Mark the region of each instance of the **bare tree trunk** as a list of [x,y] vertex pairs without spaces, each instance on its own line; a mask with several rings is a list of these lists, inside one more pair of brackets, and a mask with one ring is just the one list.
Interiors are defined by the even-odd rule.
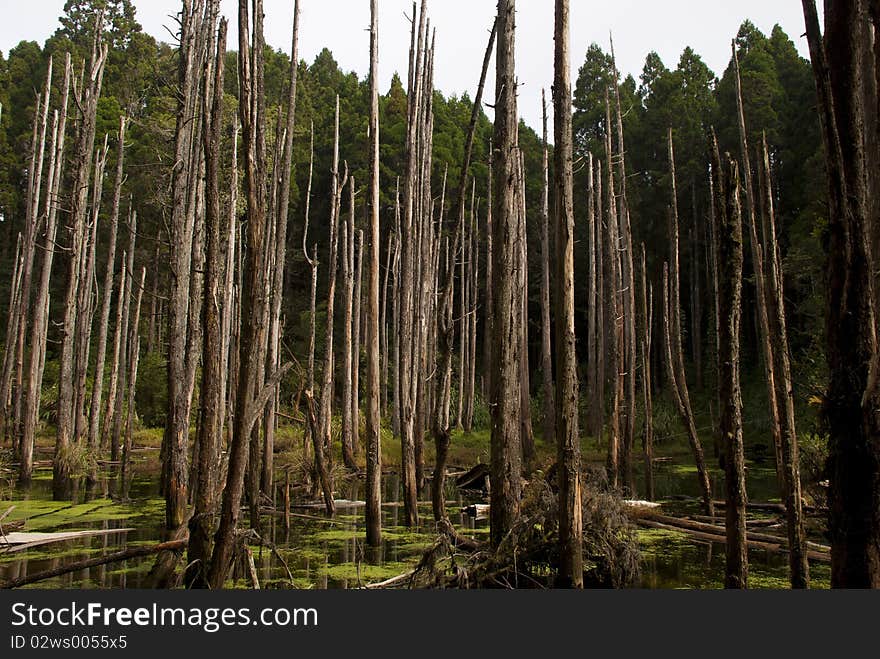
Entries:
[[116,377],[117,384],[113,404],[113,420],[111,440],[111,461],[115,462],[120,459],[120,444],[122,433],[124,403],[126,391],[126,364],[128,352],[128,338],[126,330],[129,324],[131,296],[133,292],[134,280],[134,260],[137,230],[137,212],[132,212],[129,219],[129,231],[130,237],[126,263],[120,288],[122,292],[122,311],[120,327],[120,341],[119,360],[117,361],[118,373]]
[[390,406],[388,399],[389,379],[389,363],[390,359],[389,330],[388,320],[389,316],[389,290],[395,246],[395,232],[389,232],[386,248],[386,261],[385,274],[382,293],[380,328],[381,364],[380,410],[387,414]]
[[[543,173],[542,215],[541,236],[541,255],[542,269],[541,292],[542,328],[542,365],[544,416],[544,441],[549,444],[556,439],[556,418],[555,387],[553,373],[553,360],[551,348],[550,278],[550,265],[551,261],[549,235],[549,154],[547,109],[545,93],[542,89],[543,127],[543,147],[542,151]],[[557,12],[564,12],[566,24],[562,29],[568,30],[567,23],[568,7],[566,2],[563,8],[557,2]],[[568,58],[568,52],[562,57]]]
[[[380,376],[380,328],[379,305],[380,235],[380,171],[379,150],[380,144],[378,68],[379,54],[379,37],[378,0],[371,0],[370,57],[370,115],[369,126],[370,148],[370,170],[368,212],[369,219],[367,248],[369,253],[366,318],[366,351],[367,355],[366,376],[366,503],[365,516],[367,544],[373,548],[381,545],[381,391],[387,391],[387,380]],[[382,375],[387,375],[387,331],[385,327],[385,310],[387,306],[387,294],[388,268],[386,268],[385,291],[381,327],[386,341],[384,345],[385,365]],[[389,236],[389,258],[391,241]]]
[[531,412],[531,392],[529,356],[528,303],[529,276],[528,267],[526,185],[524,157],[521,149],[517,147],[519,156],[517,174],[519,178],[517,192],[518,211],[517,240],[519,251],[519,262],[517,266],[521,316],[519,328],[519,338],[522,344],[520,352],[520,419],[523,467],[526,474],[531,472],[536,454]]
[[655,495],[653,465],[654,460],[653,439],[654,434],[653,411],[653,393],[651,352],[652,348],[653,314],[653,287],[649,288],[647,281],[647,266],[645,244],[641,243],[641,303],[643,323],[643,335],[640,342],[644,412],[643,446],[645,477],[646,495],[647,500],[654,501]]
[[[122,185],[124,181],[124,162],[126,118],[121,116],[118,137],[116,171],[110,219],[110,235],[103,289],[103,296],[98,338],[94,384],[92,392],[88,436],[88,446],[96,451],[99,444],[100,417],[103,392],[104,372],[114,279],[116,264],[116,252]],[[153,302],[154,308],[156,298],[154,290]]]
[[762,193],[764,197],[764,211],[763,215],[765,234],[768,238],[766,245],[766,252],[770,260],[768,271],[768,312],[770,324],[770,339],[775,347],[777,402],[782,405],[780,413],[781,438],[789,544],[789,557],[792,588],[809,588],[809,571],[801,491],[798,442],[794,408],[794,402],[784,297],[784,285],[780,252],[776,237],[776,227],[771,173],[769,155],[765,135],[762,146]]
[[596,294],[595,303],[597,340],[595,346],[596,373],[594,434],[600,446],[605,422],[605,396],[607,384],[606,375],[606,360],[607,356],[606,341],[608,336],[606,322],[606,268],[610,268],[609,260],[604,247],[603,169],[601,160],[594,161],[595,169],[594,175],[595,225]]
[[[335,127],[334,150],[331,189],[330,246],[328,272],[329,276],[326,321],[326,343],[323,368],[323,381],[321,391],[320,415],[318,419],[320,426],[320,442],[324,452],[323,460],[328,461],[330,452],[334,369],[333,331],[334,323],[336,278],[339,240],[338,235],[341,200],[343,190],[348,181],[347,164],[345,173],[340,176],[339,167],[339,100],[337,96]],[[316,454],[316,467],[319,467]]]
[[[272,276],[272,294],[267,368],[272,372],[281,366],[282,309],[287,243],[287,229],[289,212],[291,179],[293,156],[293,140],[295,125],[299,58],[298,54],[299,16],[299,0],[295,0],[290,72],[290,83],[287,102],[282,161],[279,169],[278,184],[279,195],[276,210],[275,227],[275,267]],[[271,397],[267,408],[262,463],[261,488],[264,493],[272,493],[273,485],[274,453],[274,442],[276,419],[276,397]]]
[[399,182],[398,176],[395,197],[395,235],[399,236],[395,244],[395,251],[392,263],[392,323],[393,331],[392,378],[393,382],[392,401],[392,431],[395,436],[402,436],[401,409],[401,347],[400,332],[402,327],[401,310],[401,299],[400,270],[402,257],[401,210],[400,205]]
[[618,76],[612,39],[611,50],[615,94],[616,120],[618,143],[618,164],[620,184],[619,231],[622,239],[621,252],[621,286],[623,321],[622,368],[623,386],[624,421],[620,470],[620,476],[627,493],[634,496],[635,488],[632,457],[634,444],[636,404],[636,373],[637,367],[634,258],[630,211],[627,198],[626,152]]
[[[779,408],[776,393],[776,377],[774,355],[774,348],[771,343],[766,295],[767,289],[765,277],[763,251],[757,235],[758,216],[756,209],[746,126],[744,112],[739,63],[735,40],[732,45],[736,77],[737,107],[740,136],[741,157],[743,162],[742,179],[746,195],[746,222],[749,226],[749,233],[757,301],[757,312],[768,397],[769,413],[772,437],[775,451],[777,479],[784,493],[783,459]],[[719,263],[719,267],[723,268],[725,264]]]
[[231,162],[232,173],[230,187],[228,232],[226,250],[224,289],[224,299],[222,309],[222,320],[221,337],[222,347],[220,377],[220,399],[221,403],[219,429],[221,438],[226,435],[226,430],[229,426],[228,419],[232,411],[227,404],[229,385],[232,378],[231,374],[237,370],[233,364],[233,336],[236,304],[235,285],[238,227],[238,186],[239,182],[238,149],[239,123],[236,116],[232,136],[233,150]]
[[71,220],[69,246],[69,266],[64,306],[63,331],[60,360],[56,443],[53,465],[53,496],[57,499],[68,498],[70,485],[70,466],[66,457],[75,431],[74,389],[76,352],[78,300],[81,268],[86,239],[87,199],[91,174],[91,161],[95,138],[97,107],[102,87],[104,67],[108,53],[108,45],[102,41],[103,28],[99,23],[96,27],[89,67],[88,85],[80,89],[80,97],[76,99],[81,115],[74,152],[73,194],[71,201]]
[[140,350],[140,341],[139,330],[141,305],[146,276],[146,268],[143,267],[138,288],[134,313],[129,331],[128,345],[129,349],[128,362],[128,405],[127,409],[125,437],[122,450],[122,478],[123,484],[127,483],[129,476],[134,420],[136,413],[135,399]]
[[522,301],[519,292],[517,269],[521,258],[521,248],[516,243],[519,220],[516,189],[519,181],[517,174],[519,155],[517,145],[518,120],[516,90],[515,53],[515,0],[498,0],[498,41],[496,61],[496,100],[494,130],[495,160],[494,168],[499,181],[493,216],[493,269],[494,309],[492,366],[493,376],[491,402],[492,415],[490,541],[495,548],[500,544],[518,516],[521,494],[521,357],[522,343],[521,339]]
[[672,129],[668,130],[668,147],[671,181],[671,191],[672,209],[670,216],[670,267],[664,269],[664,338],[666,353],[667,372],[677,410],[687,433],[694,456],[704,507],[709,515],[714,514],[709,476],[690,401],[685,372],[681,336],[679,280],[680,273],[679,262],[679,233],[677,191],[675,176],[675,162]]
[[725,588],[748,588],[745,470],[743,445],[742,402],[740,386],[740,356],[739,351],[742,302],[743,248],[739,174],[736,162],[728,162],[730,176],[726,177],[716,141],[714,145],[712,170],[715,193],[715,223],[718,251],[720,316],[724,321],[719,328],[719,341],[721,348],[719,387],[722,404],[721,415],[721,430],[725,445],[726,521],[727,534]]
[[[492,388],[492,363],[494,308],[494,296],[493,283],[494,279],[493,264],[494,260],[493,253],[493,221],[494,201],[493,196],[494,178],[493,174],[494,152],[492,140],[490,137],[488,153],[487,212],[486,221],[486,264],[485,289],[484,334],[483,345],[484,349],[483,362],[483,396],[487,404],[490,400]],[[493,28],[493,34],[497,32],[497,21]]]
[[236,399],[236,408],[226,485],[223,493],[220,522],[215,537],[208,581],[215,590],[222,586],[229,568],[244,486],[248,450],[255,422],[263,413],[268,384],[259,392],[258,372],[265,364],[266,327],[263,323],[268,303],[266,297],[267,273],[264,264],[266,251],[267,215],[265,120],[263,9],[262,0],[253,0],[253,33],[249,27],[250,19],[247,0],[239,0],[239,113],[242,128],[245,160],[248,223],[247,228],[247,245],[241,297],[242,304],[241,354]]
[[614,179],[612,138],[610,130],[611,122],[610,100],[606,94],[606,124],[609,128],[606,133],[607,192],[608,202],[606,210],[605,243],[605,251],[607,255],[607,270],[605,275],[607,308],[605,315],[607,320],[607,335],[609,340],[608,359],[610,363],[610,371],[612,402],[609,417],[610,421],[607,466],[607,471],[610,484],[615,488],[620,487],[621,419],[621,409],[624,388],[623,369],[624,352],[623,339],[622,267],[620,255],[616,186]]
[[[556,405],[557,455],[557,483],[559,490],[559,530],[560,564],[557,585],[574,588],[583,588],[582,520],[580,470],[580,447],[578,429],[578,391],[575,322],[574,263],[574,218],[572,113],[569,45],[570,41],[569,0],[556,0],[555,25],[555,75],[554,86],[556,205],[556,322],[558,393]],[[545,151],[546,155],[546,115],[545,111]]]
[[[39,416],[40,398],[44,370],[49,314],[49,288],[57,231],[58,194],[63,176],[65,139],[70,84],[72,71],[69,53],[66,57],[60,114],[57,110],[53,116],[49,170],[46,188],[45,210],[47,214],[44,253],[38,289],[33,310],[32,337],[23,429],[20,447],[20,463],[19,480],[24,483],[30,482],[32,476],[34,443]],[[0,401],[0,405],[5,405],[5,401]]]
[[[445,487],[446,469],[451,431],[450,424],[450,407],[454,332],[453,313],[455,268],[453,260],[463,236],[464,220],[465,186],[471,161],[477,122],[481,108],[486,79],[497,34],[498,21],[493,24],[483,62],[480,79],[475,97],[465,150],[465,158],[453,216],[455,223],[451,249],[448,237],[446,243],[445,266],[443,270],[444,283],[438,292],[437,315],[438,328],[437,335],[437,369],[438,385],[434,411],[434,434],[436,457],[432,488],[432,504],[435,521],[446,519]],[[491,233],[491,175],[492,167],[490,154],[490,200],[487,219]],[[491,304],[492,291],[490,287],[487,291],[487,307]],[[491,248],[487,275],[491,280]],[[440,218],[443,219],[445,201],[441,206]],[[491,246],[491,236],[487,235],[487,243]],[[488,334],[483,340],[489,341]]]
[[346,467],[353,470],[357,468],[352,449],[352,412],[353,408],[352,397],[352,322],[354,281],[355,205],[355,181],[352,177],[349,189],[349,219],[342,223],[341,241],[343,246],[341,273],[342,288],[343,323],[341,373],[342,380],[341,421],[341,438],[342,458]]
[[[310,267],[311,271],[310,314],[310,327],[309,350],[307,366],[307,388],[314,396],[315,378],[316,304],[318,263],[317,244],[313,245],[313,254],[310,258],[307,246],[310,215],[310,204],[314,167],[314,122],[310,126],[310,147],[309,174],[305,202],[303,242],[302,247],[304,256]],[[311,425],[307,423],[304,428],[303,441],[303,449],[304,459],[308,459]]]
[[352,422],[351,447],[354,455],[359,454],[360,394],[359,382],[360,360],[361,310],[361,302],[364,247],[364,232],[360,228],[357,232],[357,263],[355,274],[354,302],[352,311],[353,323],[351,378],[352,382],[351,411],[351,418]]
[[200,387],[201,406],[196,442],[198,446],[196,476],[193,486],[193,516],[189,524],[190,528],[186,582],[189,588],[207,588],[211,552],[211,539],[215,530],[213,521],[217,506],[217,498],[224,401],[221,383],[224,345],[221,324],[221,289],[224,299],[228,292],[222,288],[223,276],[223,256],[221,250],[222,222],[220,204],[220,154],[227,31],[227,22],[223,18],[219,24],[216,55],[205,66],[205,76],[214,75],[212,99],[205,98],[203,105],[202,143],[205,154],[205,197],[207,204],[205,211],[206,252],[201,325],[203,329],[202,367]]

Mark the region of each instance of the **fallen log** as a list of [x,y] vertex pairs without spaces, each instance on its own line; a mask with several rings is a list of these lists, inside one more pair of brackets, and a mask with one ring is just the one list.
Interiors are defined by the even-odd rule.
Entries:
[[132,548],[99,557],[91,558],[28,575],[17,579],[10,580],[0,584],[0,589],[12,589],[27,585],[73,572],[103,565],[156,554],[167,551],[177,552],[186,549],[187,540],[175,540],[156,545]]
[[0,538],[0,546],[4,547],[1,553],[5,555],[28,550],[36,547],[89,537],[104,536],[134,531],[134,528],[121,528],[116,529],[77,531],[50,533],[34,532],[26,532],[10,533]]
[[[690,524],[681,524],[682,520],[675,518],[665,518],[673,523],[658,521],[654,518],[643,517],[635,520],[636,524],[643,527],[664,530],[677,531],[698,539],[713,543],[726,544],[726,533],[722,527],[712,527],[708,525],[711,529],[701,529],[694,527],[699,523],[690,521]],[[788,549],[782,538],[777,538],[773,536],[763,536],[765,540],[760,540],[752,533],[747,533],[747,544],[749,548],[767,550],[776,553],[788,553]],[[811,543],[815,548],[808,550],[808,558],[819,561],[830,562],[830,552],[816,549],[823,546]]]
[[476,466],[463,475],[456,479],[456,484],[460,489],[473,490],[487,490],[490,471],[489,466],[481,463]]

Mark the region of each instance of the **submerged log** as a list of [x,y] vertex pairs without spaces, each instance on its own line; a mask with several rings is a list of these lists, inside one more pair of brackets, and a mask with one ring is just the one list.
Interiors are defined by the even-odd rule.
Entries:
[[11,589],[20,587],[73,572],[113,563],[169,551],[179,552],[185,549],[188,539],[183,539],[162,543],[157,545],[137,547],[128,549],[104,556],[87,559],[4,582],[0,585],[0,589]]

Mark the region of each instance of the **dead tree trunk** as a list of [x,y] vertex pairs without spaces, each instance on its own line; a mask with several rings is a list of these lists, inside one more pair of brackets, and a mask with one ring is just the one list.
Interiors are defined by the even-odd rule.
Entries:
[[128,404],[126,418],[126,426],[121,458],[122,462],[122,471],[123,492],[130,473],[130,458],[136,408],[135,400],[140,351],[140,341],[139,330],[141,305],[146,276],[146,267],[143,267],[138,287],[134,313],[129,331],[128,345],[129,349],[128,361]]
[[491,401],[492,421],[491,448],[491,484],[490,539],[494,547],[500,544],[518,516],[521,493],[520,475],[522,470],[521,439],[521,343],[522,300],[519,294],[517,269],[520,263],[521,249],[516,242],[519,210],[516,191],[519,181],[517,174],[519,156],[517,146],[518,117],[516,91],[515,48],[515,0],[498,0],[498,40],[496,60],[496,100],[494,130],[495,160],[494,167],[499,183],[493,215],[493,303],[494,309],[492,367],[493,376]]
[[715,193],[715,226],[718,246],[720,315],[722,322],[719,328],[719,342],[721,349],[719,380],[719,390],[722,403],[720,426],[725,448],[726,518],[726,558],[725,587],[733,589],[748,588],[745,469],[743,445],[742,404],[740,385],[740,333],[742,302],[743,249],[742,240],[742,221],[739,192],[740,188],[738,169],[736,162],[726,163],[730,172],[729,177],[725,175],[716,141],[713,145],[713,163],[712,170]]
[[[267,368],[269,373],[281,367],[282,312],[285,272],[287,240],[287,230],[290,200],[290,186],[293,158],[293,141],[295,125],[299,58],[298,54],[299,16],[299,0],[295,0],[294,5],[293,33],[291,50],[290,83],[287,101],[284,143],[278,178],[278,196],[275,221],[275,260],[271,283],[271,308]],[[274,450],[274,442],[276,421],[277,395],[270,399],[267,407],[262,462],[261,488],[264,493],[271,493],[273,488]]]
[[[542,89],[543,125],[543,147],[542,151],[543,175],[541,246],[542,277],[541,282],[542,336],[542,365],[544,416],[544,442],[549,443],[554,442],[556,435],[555,418],[556,414],[555,389],[553,374],[553,361],[551,347],[550,281],[550,265],[551,261],[549,235],[549,154],[547,109],[545,93]],[[568,9],[567,3],[564,9],[567,18]],[[558,3],[556,11],[561,11]]]
[[[557,483],[559,491],[559,530],[560,564],[557,585],[574,588],[583,588],[582,520],[580,472],[580,447],[578,429],[578,390],[575,324],[574,262],[574,227],[572,106],[571,101],[569,0],[556,0],[555,25],[555,66],[554,99],[556,198],[556,323],[558,395],[556,404],[557,458]],[[545,151],[546,155],[546,115],[545,111]]]
[[654,435],[653,406],[652,360],[653,304],[653,289],[648,287],[646,252],[644,243],[641,243],[641,307],[643,322],[643,332],[640,344],[644,414],[643,447],[645,476],[646,495],[647,501],[654,501],[655,495],[653,465],[654,460],[653,439]]
[[227,30],[227,22],[223,18],[219,24],[216,53],[205,69],[205,76],[213,75],[213,96],[203,102],[202,142],[205,155],[205,222],[206,244],[204,283],[201,324],[203,328],[202,368],[200,387],[201,406],[196,442],[198,462],[193,490],[194,510],[189,525],[188,563],[191,567],[187,571],[185,580],[188,588],[206,588],[208,584],[208,571],[211,554],[211,539],[215,530],[213,520],[216,512],[224,400],[221,386],[224,348],[221,326],[221,290],[223,279],[223,259],[220,236],[223,231],[220,204],[220,153]]
[[769,259],[767,300],[771,343],[775,346],[777,401],[782,407],[779,415],[780,423],[786,510],[788,523],[790,571],[792,588],[809,588],[809,573],[801,491],[798,442],[795,418],[793,389],[784,297],[784,285],[780,252],[776,237],[776,224],[769,154],[765,135],[762,146],[762,160],[761,193],[764,197],[764,232],[767,238],[765,251]]
[[[749,234],[756,289],[758,323],[759,327],[768,397],[770,423],[775,452],[777,476],[781,488],[784,492],[783,460],[779,408],[776,393],[776,376],[774,354],[774,347],[771,343],[767,302],[767,287],[765,278],[763,250],[758,238],[757,230],[758,218],[755,201],[741,84],[738,55],[735,40],[732,45],[736,77],[737,99],[737,108],[740,137],[741,156],[743,163],[742,177],[746,200],[746,222],[751,230]],[[719,268],[723,268],[724,264],[719,262]]]
[[521,342],[520,359],[520,415],[522,454],[524,473],[531,473],[536,453],[531,412],[531,384],[530,379],[528,303],[529,276],[528,267],[527,222],[525,165],[522,151],[517,145],[518,159],[517,171],[518,181],[516,192],[518,209],[517,235],[516,239],[519,250],[519,261],[517,267],[520,307],[522,316],[519,325],[519,338]]
[[19,480],[25,483],[31,482],[33,464],[33,452],[39,415],[40,399],[44,371],[49,313],[49,288],[57,231],[57,216],[59,205],[59,189],[63,178],[65,138],[70,84],[72,71],[69,53],[66,57],[62,97],[60,111],[55,112],[53,118],[49,169],[46,190],[45,211],[47,215],[43,260],[41,268],[39,284],[33,310],[32,337],[25,403],[24,425],[21,439]]
[[70,486],[70,466],[67,454],[75,432],[74,388],[76,360],[77,316],[81,268],[86,238],[87,201],[95,137],[97,110],[103,79],[104,68],[108,52],[108,45],[102,41],[103,28],[99,23],[96,27],[89,67],[88,84],[83,87],[76,101],[81,114],[74,151],[73,190],[70,215],[71,219],[69,246],[69,265],[63,315],[63,335],[60,355],[57,425],[55,452],[53,463],[53,494],[56,499],[67,499]]
[[92,391],[88,436],[88,444],[91,449],[97,450],[99,443],[100,417],[103,394],[104,372],[114,279],[116,264],[116,252],[122,185],[124,181],[124,164],[126,119],[123,115],[120,119],[117,150],[116,175],[111,210],[109,243],[103,289],[103,296],[98,338],[94,383]]
[[[450,421],[450,405],[454,332],[453,311],[454,280],[455,276],[454,257],[463,234],[465,186],[470,165],[477,123],[481,109],[483,93],[497,33],[497,20],[493,25],[483,62],[480,79],[474,101],[466,145],[461,179],[454,208],[453,220],[455,224],[451,248],[447,237],[445,265],[442,275],[444,283],[439,292],[437,307],[437,370],[439,381],[434,410],[434,434],[436,457],[432,488],[432,502],[435,521],[446,519],[445,482],[449,443],[451,434]],[[491,231],[491,193],[488,213],[489,231]],[[492,288],[487,290],[487,307],[491,302]],[[491,264],[487,268],[487,277],[491,278]],[[441,205],[441,220],[443,217],[443,209]],[[486,239],[491,245],[491,236]],[[490,172],[492,167],[490,154]],[[483,339],[489,341],[488,335]]]
[[[380,238],[380,166],[379,83],[378,79],[379,37],[378,0],[371,0],[370,57],[370,113],[369,126],[370,148],[370,172],[368,206],[368,238],[367,247],[369,254],[366,318],[366,352],[367,356],[366,373],[366,503],[365,516],[367,545],[377,547],[381,545],[381,412],[382,408],[380,391],[387,391],[387,380],[381,376],[387,374],[387,342],[383,345],[386,369],[380,375],[380,327],[379,304]],[[388,268],[386,268],[385,291],[381,327],[387,341],[387,330],[385,326],[385,309],[387,305],[387,294]],[[389,236],[389,259],[391,238]]]
[[359,376],[360,366],[361,304],[364,246],[364,231],[360,228],[357,232],[357,248],[356,252],[357,262],[355,270],[355,285],[353,295],[354,302],[352,312],[353,319],[352,342],[352,365],[351,378],[352,382],[351,413],[352,422],[351,447],[355,457],[359,452],[360,397]]
[[111,461],[117,462],[120,457],[120,443],[122,435],[124,401],[125,401],[127,372],[125,367],[128,353],[128,336],[126,330],[129,324],[131,298],[134,284],[134,263],[137,229],[137,212],[131,212],[129,220],[129,230],[130,238],[126,264],[124,268],[120,288],[122,292],[122,311],[120,327],[120,340],[119,359],[116,363],[118,370],[116,377],[116,387],[115,396],[112,402],[113,408],[111,444]]
[[664,339],[666,356],[667,374],[676,407],[682,422],[687,432],[691,448],[694,454],[698,479],[705,509],[710,516],[714,513],[709,476],[691,405],[685,372],[681,336],[679,280],[680,275],[679,260],[679,233],[677,191],[675,176],[675,162],[672,129],[668,130],[668,148],[671,182],[670,243],[670,267],[664,273]]
[[241,353],[236,399],[236,406],[226,485],[223,493],[220,521],[216,534],[208,581],[215,590],[221,588],[229,568],[244,486],[248,449],[255,421],[261,416],[267,399],[268,382],[259,392],[258,372],[265,364],[266,327],[262,324],[269,303],[266,297],[267,272],[264,266],[267,223],[266,206],[267,192],[265,132],[265,119],[263,9],[262,0],[253,0],[253,31],[251,35],[248,0],[239,0],[239,115],[242,127],[245,162],[248,224],[247,229],[247,245],[241,297],[242,310]]
[[353,470],[357,468],[352,449],[352,406],[352,322],[354,281],[355,205],[355,181],[352,177],[349,189],[349,217],[342,224],[341,242],[343,246],[341,267],[343,319],[342,324],[342,349],[341,372],[342,381],[341,420],[341,440],[342,458],[346,467]]

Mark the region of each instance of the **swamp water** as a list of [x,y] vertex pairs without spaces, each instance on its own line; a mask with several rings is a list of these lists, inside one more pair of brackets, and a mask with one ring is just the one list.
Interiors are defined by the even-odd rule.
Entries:
[[[332,521],[323,517],[321,508],[292,507],[291,530],[286,533],[281,515],[265,515],[263,535],[277,546],[278,555],[264,547],[251,547],[262,588],[289,587],[288,569],[296,588],[353,588],[394,577],[412,569],[435,539],[429,502],[419,506],[422,527],[413,530],[402,526],[399,479],[393,473],[383,479],[383,546],[373,551],[364,545],[363,506],[341,504]],[[54,531],[132,528],[128,533],[84,538],[13,553],[5,551],[0,537],[0,582],[127,548],[161,542],[164,523],[164,501],[158,497],[157,475],[144,461],[136,461],[126,501],[115,500],[116,484],[111,474],[103,474],[93,488],[80,487],[72,503],[52,501],[51,470],[38,470],[29,489],[7,488],[0,497],[0,515],[16,506],[1,524],[25,519],[24,531]],[[699,541],[677,531],[637,529],[642,556],[639,588],[721,588],[724,570],[724,545]],[[32,588],[144,588],[154,559],[150,556],[75,572],[28,586]],[[692,466],[665,460],[655,467],[655,490],[666,514],[698,513],[696,477]],[[787,588],[787,555],[752,549],[749,553],[751,586],[757,588]],[[463,492],[451,486],[447,496],[450,519],[462,535],[482,541],[488,537],[488,519],[474,519],[464,512],[469,504],[482,502],[479,493]],[[751,465],[748,480],[750,500],[767,501],[775,496],[775,474],[772,467]],[[813,587],[829,587],[830,565],[811,561]],[[363,499],[363,483],[355,479],[337,494],[342,498],[355,503]],[[251,584],[247,569],[236,565],[230,587],[248,588]],[[716,470],[713,474],[713,491],[719,499],[723,490],[723,475]],[[419,501],[430,501],[430,490],[424,490]]]

